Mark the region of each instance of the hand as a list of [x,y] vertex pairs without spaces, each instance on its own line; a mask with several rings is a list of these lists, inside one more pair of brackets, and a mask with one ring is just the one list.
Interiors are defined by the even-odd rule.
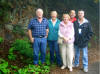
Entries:
[[31,43],[34,43],[34,38],[32,38],[31,40],[30,38]]
[[68,40],[68,38],[64,37],[64,41],[67,42]]
[[46,37],[48,37],[49,28],[48,30],[47,28],[46,33]]
[[47,38],[47,36],[44,37]]

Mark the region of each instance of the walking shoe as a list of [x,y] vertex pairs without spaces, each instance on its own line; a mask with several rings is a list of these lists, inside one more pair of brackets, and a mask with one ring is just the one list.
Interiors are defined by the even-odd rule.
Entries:
[[71,68],[69,68],[69,71],[72,72],[74,70]]
[[61,69],[65,69],[67,67],[63,65],[61,68]]
[[88,68],[84,68],[83,70],[84,72],[88,72]]

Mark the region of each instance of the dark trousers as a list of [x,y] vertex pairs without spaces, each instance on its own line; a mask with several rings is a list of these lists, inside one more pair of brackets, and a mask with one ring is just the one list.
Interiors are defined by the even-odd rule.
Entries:
[[50,49],[50,62],[53,63],[54,63],[55,59],[54,55],[54,51],[56,54],[56,60],[58,65],[61,65],[61,59],[59,50],[59,46],[57,42],[58,41],[52,41],[48,40],[48,44]]

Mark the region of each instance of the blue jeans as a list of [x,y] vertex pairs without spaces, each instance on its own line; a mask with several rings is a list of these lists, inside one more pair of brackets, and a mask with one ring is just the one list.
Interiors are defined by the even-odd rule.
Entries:
[[33,49],[33,62],[34,64],[38,64],[39,58],[39,50],[41,52],[41,56],[40,57],[41,63],[44,63],[45,61],[46,51],[47,39],[48,38],[34,38]]
[[54,63],[55,59],[54,55],[54,51],[56,54],[56,60],[58,65],[61,65],[61,59],[59,50],[59,46],[57,42],[58,41],[52,41],[48,40],[48,44],[50,49],[50,62],[53,63]]
[[75,63],[73,64],[78,65],[79,65],[79,62],[80,50],[82,50],[83,58],[82,56],[83,68],[88,68],[88,47],[87,46],[83,48],[78,48],[80,47],[75,46]]

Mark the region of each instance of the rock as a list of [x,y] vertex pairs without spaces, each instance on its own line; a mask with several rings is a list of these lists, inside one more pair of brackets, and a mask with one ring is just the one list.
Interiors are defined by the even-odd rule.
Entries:
[[13,25],[9,24],[4,26],[7,27],[5,28],[12,31],[13,29]]

